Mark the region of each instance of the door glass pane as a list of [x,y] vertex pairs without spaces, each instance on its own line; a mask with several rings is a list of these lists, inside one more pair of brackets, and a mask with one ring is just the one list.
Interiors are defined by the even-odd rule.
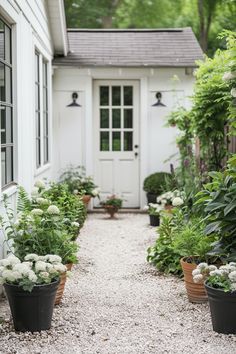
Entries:
[[121,149],[121,137],[120,139],[121,133],[119,132],[113,132],[112,135],[112,151],[120,151]]
[[6,149],[6,182],[7,184],[13,181],[13,148],[12,146],[8,146]]
[[5,52],[4,48],[5,50],[4,35],[4,24],[0,19],[0,58],[4,60],[5,58],[5,53],[3,52]]
[[108,106],[109,104],[109,86],[100,86],[100,105],[103,106]]
[[120,128],[121,126],[121,110],[119,109],[112,109],[112,128]]
[[109,128],[109,109],[100,109],[100,128]]
[[131,86],[124,86],[124,104],[125,106],[129,105],[133,105],[133,87]]
[[133,132],[124,132],[124,151],[132,151],[133,149]]
[[120,106],[121,102],[121,90],[120,86],[112,86],[112,105],[115,106]]
[[[8,144],[13,143],[13,137],[12,120],[12,108],[8,107],[6,107],[5,122],[5,142]],[[2,130],[2,127],[1,128]]]
[[4,64],[0,63],[0,101],[5,101],[5,79]]
[[133,109],[124,109],[124,128],[133,128]]
[[109,151],[109,132],[100,132],[100,151]]

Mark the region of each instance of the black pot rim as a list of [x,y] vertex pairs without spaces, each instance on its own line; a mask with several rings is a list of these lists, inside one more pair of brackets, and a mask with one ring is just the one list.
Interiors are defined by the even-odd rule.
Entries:
[[217,288],[210,286],[207,282],[207,280],[204,281],[204,286],[209,289],[223,294],[228,295],[236,295],[236,291],[224,291],[223,289]]
[[[40,284],[35,284],[33,288],[38,288],[47,286],[51,285],[55,285],[60,282],[60,276],[58,279],[50,283]],[[4,287],[5,285],[9,287],[16,288],[18,288],[24,290],[20,285],[12,284],[6,282],[6,283],[3,284]]]

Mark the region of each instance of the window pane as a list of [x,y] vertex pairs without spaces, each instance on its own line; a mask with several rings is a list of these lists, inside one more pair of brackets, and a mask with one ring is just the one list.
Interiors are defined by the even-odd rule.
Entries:
[[39,82],[39,55],[36,51],[35,56],[35,82]]
[[119,109],[112,109],[112,128],[120,128],[121,126],[121,110]]
[[[5,26],[5,61],[10,64],[11,64],[11,35],[11,31],[9,27],[7,26]],[[1,46],[1,39],[0,41],[0,48]],[[1,52],[1,48],[0,50]]]
[[7,103],[11,103],[12,102],[11,85],[12,80],[11,79],[11,68],[10,68],[6,66],[5,67],[5,95],[6,95],[5,99]]
[[13,148],[14,147],[10,146],[6,148],[6,176],[7,180],[6,181],[7,184],[13,181]]
[[124,128],[133,128],[133,109],[124,109]]
[[124,132],[124,151],[132,151],[133,149],[133,132]]
[[0,108],[1,118],[1,144],[5,144],[6,142],[6,107],[1,106]]
[[100,128],[109,128],[109,109],[100,109]]
[[113,132],[112,135],[112,151],[120,151],[121,149],[121,137],[120,139],[121,133],[119,132]]
[[112,86],[112,105],[115,106],[119,106],[121,103],[121,90],[120,86]]
[[3,65],[0,61],[0,101],[4,101],[5,103],[5,72],[4,63]]
[[100,105],[103,106],[108,106],[109,104],[109,86],[100,86]]
[[4,24],[0,19],[0,58],[4,60],[5,56],[5,45],[4,41],[5,43],[4,36]]
[[47,87],[47,80],[48,82],[47,73],[47,62],[44,61],[43,64],[43,79],[44,87]]
[[7,181],[6,172],[6,148],[3,148],[2,146],[1,151],[1,174],[2,186],[6,185]]
[[100,151],[109,151],[109,132],[100,132]]
[[129,105],[133,105],[133,87],[131,86],[124,86],[124,104],[125,106]]

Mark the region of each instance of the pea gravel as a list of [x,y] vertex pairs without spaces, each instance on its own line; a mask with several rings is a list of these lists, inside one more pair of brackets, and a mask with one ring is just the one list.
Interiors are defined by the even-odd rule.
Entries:
[[79,238],[81,248],[79,253],[80,263],[73,269],[73,277],[67,281],[63,302],[55,308],[51,330],[38,333],[15,333],[13,329],[8,306],[6,300],[0,301],[0,353],[9,354],[58,354],[62,353],[79,354],[137,354],[188,353],[212,354],[216,352],[220,354],[236,354],[236,335],[221,335],[212,331],[208,304],[190,304],[187,300],[183,282],[172,277],[159,275],[152,266],[146,263],[146,248],[153,243],[156,237],[155,228],[149,227],[147,215],[133,214],[119,214],[117,220],[110,220],[103,214],[91,214],[88,218]]

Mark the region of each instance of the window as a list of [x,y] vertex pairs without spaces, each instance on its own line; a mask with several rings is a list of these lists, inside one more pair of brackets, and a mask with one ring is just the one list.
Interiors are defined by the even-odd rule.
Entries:
[[100,86],[100,147],[100,151],[133,151],[133,86]]
[[48,94],[48,63],[37,50],[35,53],[35,127],[36,149],[36,166],[38,169],[49,162],[49,127]]
[[14,146],[13,141],[13,113],[12,90],[12,60],[11,37],[11,29],[4,21],[0,19],[0,101],[1,143],[1,186],[4,187],[8,185],[12,182],[14,178],[13,163],[13,150]]

